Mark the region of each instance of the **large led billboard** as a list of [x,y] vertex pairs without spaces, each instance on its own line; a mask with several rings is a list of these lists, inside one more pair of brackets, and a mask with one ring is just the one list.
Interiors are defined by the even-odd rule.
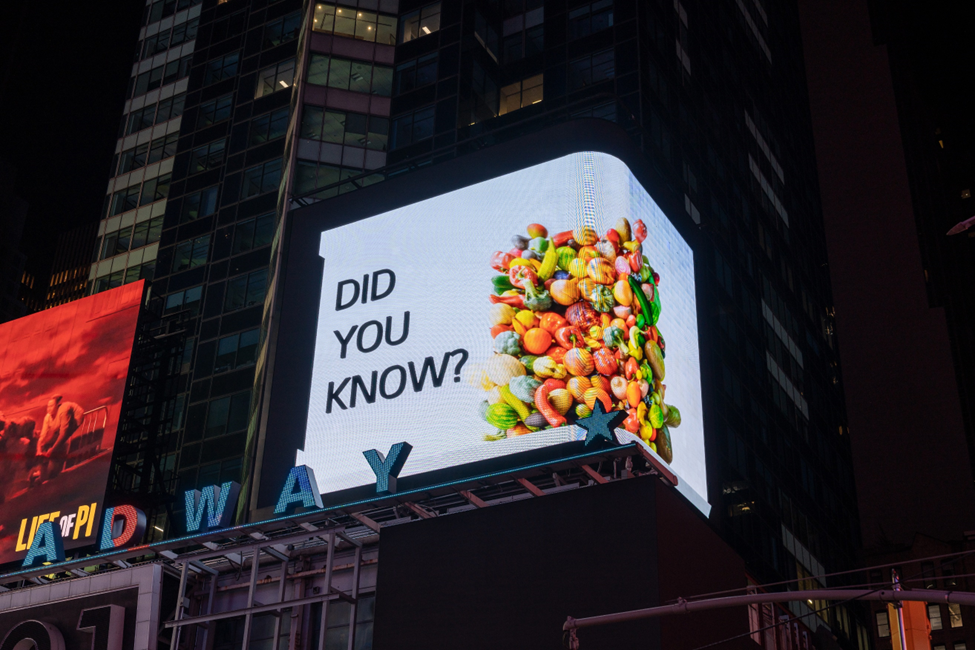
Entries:
[[306,429],[296,462],[313,468],[322,493],[371,484],[376,478],[362,454],[366,450],[385,451],[406,440],[413,447],[400,477],[585,439],[587,433],[573,422],[590,414],[598,401],[606,411],[625,411],[626,417],[616,431],[617,441],[642,443],[671,467],[682,489],[701,510],[707,510],[700,367],[693,251],[623,161],[604,153],[575,153],[363,219],[316,232],[322,268]]
[[0,477],[0,564],[24,557],[41,522],[54,521],[60,528],[66,549],[95,543],[100,530],[101,514],[143,292],[141,281],[0,325]]

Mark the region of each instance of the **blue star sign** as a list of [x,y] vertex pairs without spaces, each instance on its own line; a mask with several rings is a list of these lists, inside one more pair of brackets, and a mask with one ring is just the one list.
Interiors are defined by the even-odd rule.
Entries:
[[626,411],[614,411],[607,413],[602,403],[597,398],[595,402],[592,414],[588,417],[577,420],[576,425],[586,430],[585,446],[587,446],[592,442],[601,438],[611,443],[616,444],[614,431],[627,416]]

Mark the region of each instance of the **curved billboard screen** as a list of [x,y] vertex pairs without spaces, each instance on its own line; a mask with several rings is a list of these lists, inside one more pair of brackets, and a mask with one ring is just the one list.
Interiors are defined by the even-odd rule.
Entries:
[[607,153],[580,152],[321,232],[319,252],[324,262],[306,432],[296,462],[313,467],[323,493],[369,484],[376,478],[363,456],[364,449],[384,451],[404,440],[413,446],[401,477],[583,439],[587,432],[574,424],[600,403],[605,410],[626,412],[616,432],[617,441],[644,444],[678,475],[680,487],[701,510],[708,510],[693,251],[625,164]]

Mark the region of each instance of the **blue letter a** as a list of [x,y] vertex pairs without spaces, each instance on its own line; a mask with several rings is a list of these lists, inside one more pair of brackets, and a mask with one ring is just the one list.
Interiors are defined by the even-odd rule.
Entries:
[[26,569],[45,562],[59,562],[65,559],[60,527],[53,522],[47,521],[40,524],[37,529],[30,548],[24,560],[22,567]]
[[323,508],[323,503],[313,470],[309,467],[303,465],[291,468],[273,514],[284,514],[299,506],[307,508]]

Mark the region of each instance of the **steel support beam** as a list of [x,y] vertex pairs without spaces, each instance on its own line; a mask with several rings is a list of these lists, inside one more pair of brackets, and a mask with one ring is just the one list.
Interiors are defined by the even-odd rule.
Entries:
[[890,602],[913,601],[936,603],[951,603],[975,607],[975,593],[954,591],[922,590],[911,590],[819,589],[781,592],[761,593],[688,601],[681,599],[675,604],[576,619],[569,616],[562,629],[570,630],[676,614],[685,614],[702,611],[753,604],[789,602],[793,601],[826,600],[838,601],[861,600]]
[[545,493],[539,488],[532,483],[526,478],[519,478],[515,481],[534,496],[539,497],[545,496]]

